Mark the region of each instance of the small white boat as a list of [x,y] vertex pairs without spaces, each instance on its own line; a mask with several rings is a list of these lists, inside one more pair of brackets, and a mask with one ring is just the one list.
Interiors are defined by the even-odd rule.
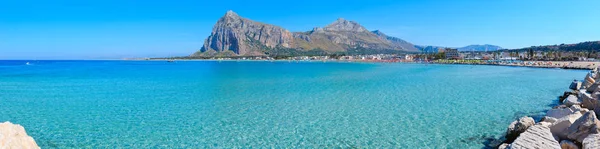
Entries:
[[26,65],[30,65],[30,63],[28,62],[26,62]]

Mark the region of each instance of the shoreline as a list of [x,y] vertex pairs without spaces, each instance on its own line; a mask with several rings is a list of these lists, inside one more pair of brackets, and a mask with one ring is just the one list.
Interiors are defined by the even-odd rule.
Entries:
[[455,63],[450,64],[448,63],[429,63],[431,64],[448,65],[477,65],[492,66],[496,66],[513,67],[523,67],[532,68],[549,69],[557,69],[574,70],[592,70],[592,68],[588,68],[570,67],[553,67],[535,66],[530,66],[512,65],[494,64],[473,64]]
[[184,61],[215,61],[238,62],[327,62],[350,63],[395,63],[418,64],[428,64],[451,65],[482,65],[497,66],[520,67],[538,68],[555,69],[587,70],[592,70],[600,66],[600,62],[590,61],[531,61],[509,62],[487,62],[483,61],[471,62],[462,62],[455,60],[434,61],[430,62],[409,61],[389,60],[334,60],[330,59],[326,60],[271,60],[265,59],[259,60],[247,59],[241,60],[243,59],[84,59],[80,60],[0,60],[1,61],[167,61],[171,62]]
[[522,61],[518,62],[481,62],[477,63],[461,62],[434,62],[432,63],[441,64],[456,64],[479,65],[487,65],[508,66],[520,67],[543,68],[550,68],[567,69],[588,70],[592,70],[600,66],[600,62],[582,61]]
[[[259,61],[282,62],[287,62],[285,61],[293,62],[335,62],[358,63],[397,63],[420,64],[435,64],[450,65],[454,64],[463,65],[485,65],[500,66],[523,67],[538,68],[561,69],[586,70],[592,70],[599,66],[600,66],[600,62],[584,61],[527,61],[508,63],[491,63],[483,62],[477,63],[455,62],[420,62],[408,61],[386,60],[253,60],[245,59],[247,60],[225,59],[163,59],[152,59],[148,60],[132,60],[135,61],[237,61],[241,62],[246,61]],[[542,63],[546,63],[545,65]]]
[[497,141],[495,145],[498,149],[521,148],[552,148],[559,149],[563,148],[576,149],[600,148],[600,122],[596,113],[600,113],[600,74],[598,71],[600,67],[596,67],[587,73],[583,80],[575,80],[568,86],[568,90],[563,93],[559,98],[559,105],[549,109],[541,120],[536,122],[532,117],[526,116],[520,118],[512,122],[508,127],[503,137],[500,138],[501,143]]

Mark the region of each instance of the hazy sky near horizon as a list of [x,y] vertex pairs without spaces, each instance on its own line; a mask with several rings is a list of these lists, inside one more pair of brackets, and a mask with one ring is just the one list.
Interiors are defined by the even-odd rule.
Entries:
[[142,0],[6,0],[0,3],[0,59],[95,59],[137,57],[181,56],[188,55],[200,49],[204,40],[210,33],[214,24],[229,9],[246,18],[283,27],[291,31],[307,31],[315,27],[323,27],[339,18],[356,21],[370,30],[380,30],[389,35],[401,38],[418,45],[428,45],[458,47],[474,44],[493,44],[508,48],[518,48],[531,46],[600,40],[600,1],[596,0],[435,0],[307,0],[290,1],[270,0],[172,0],[168,1]]

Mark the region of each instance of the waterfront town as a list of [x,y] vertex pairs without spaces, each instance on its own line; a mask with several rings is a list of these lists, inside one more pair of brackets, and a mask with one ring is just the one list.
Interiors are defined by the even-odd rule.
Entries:
[[177,60],[202,59],[217,60],[258,60],[273,61],[277,60],[290,61],[332,61],[355,62],[375,62],[392,63],[396,62],[413,63],[448,64],[467,64],[490,65],[500,65],[517,66],[534,67],[555,68],[578,69],[592,69],[600,65],[600,61],[597,60],[600,54],[594,51],[589,52],[577,51],[537,51],[529,50],[525,51],[509,50],[487,51],[460,51],[456,49],[449,48],[445,48],[432,52],[409,53],[403,54],[382,54],[360,55],[354,55],[336,54],[313,56],[251,56],[229,57],[184,57],[162,58],[144,59],[147,60],[168,60],[172,61]]

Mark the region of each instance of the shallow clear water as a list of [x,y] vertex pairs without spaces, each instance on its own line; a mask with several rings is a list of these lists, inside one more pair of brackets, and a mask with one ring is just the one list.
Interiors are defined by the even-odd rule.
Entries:
[[162,61],[31,61],[31,65],[25,65],[25,61],[0,61],[0,121],[9,121],[23,125],[42,148],[235,148],[271,148],[314,148],[353,147],[388,148],[392,147],[413,148],[482,148],[487,137],[499,137],[513,119],[523,115],[538,114],[550,108],[572,80],[582,78],[587,71],[491,66],[400,64],[339,63],[307,62],[234,62],[196,61],[169,63]]

